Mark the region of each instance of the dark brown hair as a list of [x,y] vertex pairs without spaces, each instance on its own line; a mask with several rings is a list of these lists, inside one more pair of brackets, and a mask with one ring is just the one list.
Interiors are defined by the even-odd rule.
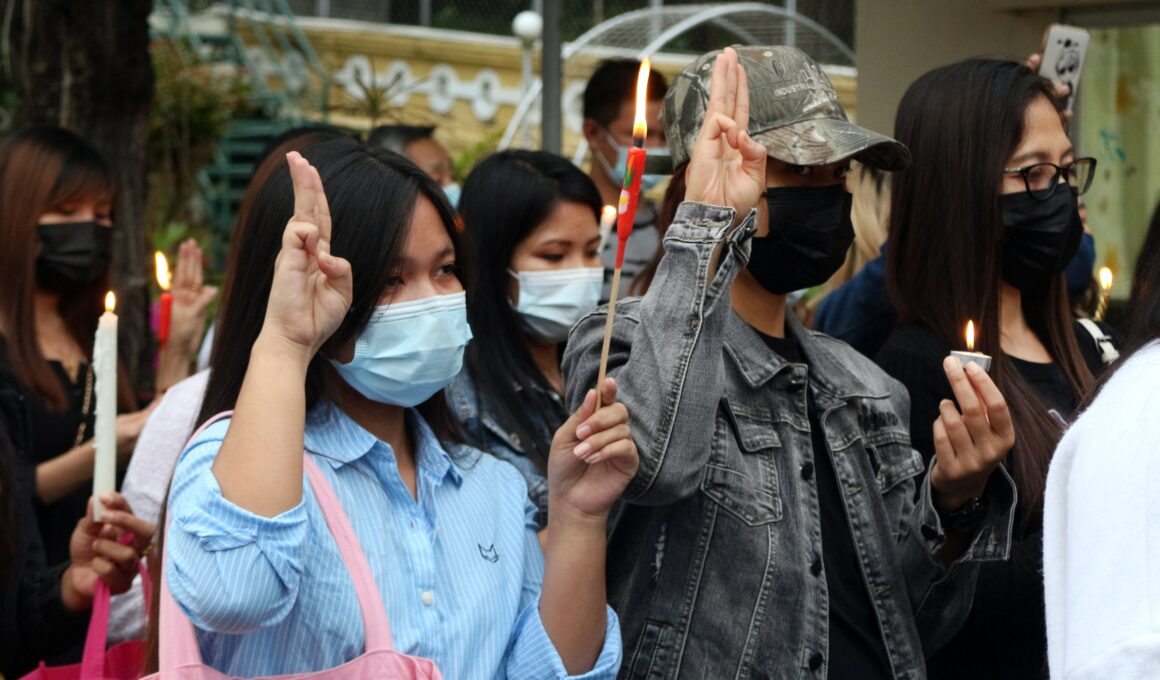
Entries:
[[[0,245],[0,270],[5,278],[0,290],[0,332],[4,337],[9,367],[22,386],[42,400],[50,410],[64,410],[69,404],[64,390],[45,358],[36,335],[34,294],[36,290],[35,265],[39,245],[37,227],[41,216],[69,204],[88,201],[113,203],[115,191],[111,170],[99,153],[79,136],[62,128],[43,126],[26,128],[10,135],[0,145]],[[60,296],[58,309],[69,334],[87,358],[91,360],[91,345],[110,279],[107,273],[72,294]],[[123,408],[135,407],[127,376],[122,369],[119,375],[119,405]]]
[[[1021,514],[1025,519],[1040,513],[1048,465],[1061,433],[1048,414],[1049,408],[1001,350],[999,317],[1003,224],[999,200],[1002,168],[1023,137],[1026,108],[1041,96],[1058,106],[1051,83],[1016,62],[975,58],[933,70],[912,83],[899,105],[894,136],[911,150],[913,161],[907,170],[894,174],[887,279],[888,288],[901,324],[922,324],[952,348],[962,345],[963,327],[969,318],[978,323],[978,350],[994,357],[990,374],[1008,402],[1017,439],[1009,461],[1018,490]],[[1064,277],[1061,271],[1043,290],[1023,292],[1022,307],[1027,323],[1064,372],[1077,399],[1093,379],[1079,349],[1072,324]]]
[[675,168],[659,207],[655,224],[658,234],[658,244],[657,249],[649,263],[633,277],[628,289],[628,294],[634,296],[643,296],[647,291],[656,273],[664,253],[663,243],[665,234],[675,218],[678,207],[683,202],[687,187],[686,176],[688,165],[687,161]]

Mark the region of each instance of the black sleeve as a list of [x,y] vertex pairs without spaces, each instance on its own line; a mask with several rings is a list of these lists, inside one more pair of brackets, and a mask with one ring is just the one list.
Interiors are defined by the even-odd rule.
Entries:
[[4,561],[0,565],[0,675],[9,678],[19,678],[35,668],[39,662],[74,646],[84,638],[89,618],[88,613],[75,613],[65,608],[61,596],[61,580],[68,563],[50,567],[45,564],[45,555],[32,504],[34,470],[13,452],[3,419],[0,419],[0,525],[0,534],[7,540]]
[[908,326],[896,330],[889,338],[874,360],[879,366],[906,387],[910,398],[910,417],[912,445],[923,457],[928,464],[934,454],[933,425],[939,414],[939,405],[943,399],[953,399],[953,394],[941,364],[950,351],[931,331],[915,326]]

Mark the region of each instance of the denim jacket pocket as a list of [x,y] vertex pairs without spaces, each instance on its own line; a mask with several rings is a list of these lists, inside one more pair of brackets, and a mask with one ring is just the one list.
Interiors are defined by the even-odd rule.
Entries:
[[671,626],[646,619],[645,625],[630,659],[628,659],[627,673],[620,676],[629,680],[661,680],[673,676],[672,667],[678,657],[674,632]]
[[701,486],[703,493],[716,504],[750,526],[758,526],[781,520],[782,510],[777,474],[771,459],[772,452],[781,445],[771,422],[760,421],[729,408],[730,418],[718,417],[718,431],[714,443],[714,454],[706,468]]
[[866,436],[864,444],[872,459],[880,492],[886,494],[902,483],[923,473],[925,469],[921,455],[911,447],[908,434],[880,431]]

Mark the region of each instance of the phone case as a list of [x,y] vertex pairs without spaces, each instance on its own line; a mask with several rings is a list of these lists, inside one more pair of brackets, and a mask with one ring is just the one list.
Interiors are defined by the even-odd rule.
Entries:
[[1069,85],[1070,93],[1065,102],[1065,109],[1071,112],[1081,73],[1084,59],[1090,36],[1087,31],[1079,28],[1057,24],[1049,27],[1039,74],[1056,82]]

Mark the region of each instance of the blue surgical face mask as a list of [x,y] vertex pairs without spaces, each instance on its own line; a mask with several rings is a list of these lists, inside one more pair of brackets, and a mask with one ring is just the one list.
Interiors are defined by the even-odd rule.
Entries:
[[457,182],[453,182],[442,187],[442,190],[447,198],[452,208],[457,208],[461,193],[461,187]]
[[571,328],[583,315],[597,307],[602,292],[604,271],[601,267],[540,271],[508,272],[519,282],[519,301],[515,307],[525,331],[538,342],[544,344],[554,344],[565,341]]
[[[607,159],[596,150],[592,150],[592,154],[602,166],[609,178],[617,185],[623,185],[625,169],[627,165],[628,151],[629,147],[618,144],[608,131],[601,127],[601,131],[609,145],[616,149],[617,155],[614,164],[610,165]],[[645,173],[641,177],[641,192],[647,192],[656,187],[665,179],[665,175]],[[667,148],[661,147],[647,147],[648,156],[659,157],[668,157],[670,154]]]
[[365,397],[376,402],[412,407],[424,402],[449,384],[461,370],[465,349],[472,335],[466,316],[465,293],[433,296],[419,300],[380,306],[372,315],[356,340],[354,358],[347,364],[330,360],[344,380]]

